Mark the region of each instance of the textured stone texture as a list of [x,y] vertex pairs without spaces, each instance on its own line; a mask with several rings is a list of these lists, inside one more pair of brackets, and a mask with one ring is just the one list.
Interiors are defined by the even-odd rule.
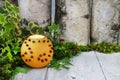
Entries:
[[0,1],[0,7],[4,6],[4,1]]
[[23,73],[21,73],[17,74],[14,78],[14,80],[29,80],[29,78],[27,74]]
[[93,21],[92,32],[91,30],[92,34],[92,38],[94,42],[99,43],[103,41],[104,41],[108,43],[117,43],[118,41],[118,33],[120,26],[119,27],[120,23],[120,0],[93,0],[93,12],[92,10],[93,14],[92,12],[93,16],[92,21]]
[[33,69],[29,71],[29,72],[25,74],[26,73],[21,73],[17,74],[14,78],[14,80],[45,80],[46,78],[47,68],[42,68],[44,69]]
[[106,77],[106,80],[120,80],[120,68],[119,70],[120,66],[120,52],[118,53],[111,54],[107,54],[96,52],[96,56],[97,55],[101,65],[102,65],[102,68]]
[[56,70],[51,68],[36,69],[32,69],[32,70],[25,74],[23,73],[19,73],[19,74],[15,76],[14,80],[120,80],[120,52],[118,53],[110,54],[106,54],[92,51],[90,52],[83,52],[81,55],[73,57],[71,63],[74,65],[71,65],[69,69],[63,69],[59,71]]
[[96,57],[93,51],[91,52],[85,52],[83,53],[79,56],[77,56],[72,59],[72,64],[74,65],[70,66],[70,69],[66,70],[67,69],[63,69],[59,71],[57,71],[55,70],[50,68],[49,70],[48,68],[48,73],[47,78],[48,76],[47,80],[105,80],[104,76],[102,72]]
[[76,43],[83,45],[84,45],[88,44],[89,40],[89,29],[90,31],[89,25],[90,27],[89,20],[90,22],[89,15],[89,0],[57,0],[56,3],[56,23],[60,24],[60,25],[62,29],[62,38],[68,41],[78,42]]
[[44,26],[48,26],[50,23],[50,0],[18,0],[19,5],[20,9],[21,16],[24,18],[29,21],[33,21],[39,24],[40,25]]

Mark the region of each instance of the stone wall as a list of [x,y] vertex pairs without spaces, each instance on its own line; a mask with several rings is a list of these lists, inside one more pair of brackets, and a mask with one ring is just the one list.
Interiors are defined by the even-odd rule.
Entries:
[[[62,32],[62,36],[60,37],[68,41],[72,41],[77,43],[80,45],[85,45],[90,43],[88,42],[93,42],[97,43],[104,42],[102,41],[109,43],[120,43],[120,4],[120,0],[53,0],[56,1],[56,9],[55,22],[60,25]],[[31,20],[38,23],[39,24],[44,26],[48,26],[50,24],[51,20],[50,13],[51,15],[51,6],[50,0],[18,0],[20,9],[20,12],[23,18],[27,19],[28,21],[32,21]],[[94,2],[93,3],[93,4],[90,5],[90,1]]]
[[0,1],[0,7],[4,6],[4,1]]
[[39,25],[46,26],[50,25],[50,21],[51,23],[50,18],[50,11],[51,13],[50,9],[51,5],[49,4],[51,3],[50,0],[18,0],[20,11],[22,18],[24,18],[29,21],[33,21],[39,24]]
[[92,11],[93,9],[92,13],[93,11],[92,15],[93,13],[92,22],[93,25],[92,26],[92,36],[93,42],[99,43],[104,41],[108,43],[117,43],[119,39],[118,38],[120,26],[120,0],[93,0],[93,7]]
[[89,43],[89,38],[90,26],[90,22],[89,13],[90,15],[89,8],[89,0],[57,0],[56,3],[56,23],[60,24],[60,25],[62,29],[62,38],[68,41],[72,41],[77,43],[81,45],[85,45]]

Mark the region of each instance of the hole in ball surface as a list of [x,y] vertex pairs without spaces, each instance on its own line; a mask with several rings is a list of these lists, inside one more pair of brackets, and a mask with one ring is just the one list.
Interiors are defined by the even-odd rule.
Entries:
[[34,54],[32,53],[34,52],[30,51],[31,54]]
[[29,59],[29,63],[31,60],[32,59]]
[[51,57],[51,55],[48,55],[48,57]]
[[34,43],[35,43],[35,41],[31,41]]
[[26,44],[27,47],[30,45]]
[[41,53],[39,56],[42,57]]
[[38,58],[38,61],[40,61],[40,58]]
[[29,59],[24,60],[27,62],[28,60]]
[[43,53],[44,57],[46,54],[47,53]]
[[40,43],[40,39],[38,42]]
[[21,56],[24,57],[24,55]]
[[27,53],[28,52],[23,53],[26,55]]
[[31,41],[31,39],[28,39],[28,41]]
[[43,40],[43,43],[45,43],[45,40]]
[[31,50],[31,48],[28,48],[28,50]]
[[33,56],[30,57],[33,58]]
[[49,44],[49,48],[50,47],[53,45]]
[[48,61],[47,57],[46,59],[45,57],[45,61]]
[[44,62],[43,58],[42,60],[41,58],[41,62]]
[[52,53],[52,50],[48,51],[51,53]]

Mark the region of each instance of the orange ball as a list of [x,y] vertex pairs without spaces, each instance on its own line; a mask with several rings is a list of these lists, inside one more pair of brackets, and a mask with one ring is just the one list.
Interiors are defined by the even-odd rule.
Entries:
[[28,37],[27,40],[24,41],[21,47],[21,56],[23,61],[28,65],[35,68],[41,68],[47,66],[49,64],[53,57],[53,52],[54,54],[53,50],[53,46],[51,42],[48,37],[41,35],[32,35]]

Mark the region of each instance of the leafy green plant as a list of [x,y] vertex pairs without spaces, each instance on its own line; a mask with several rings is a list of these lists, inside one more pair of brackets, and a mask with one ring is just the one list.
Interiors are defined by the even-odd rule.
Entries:
[[16,54],[20,52],[20,43],[22,39],[19,38],[19,36],[21,33],[18,26],[21,20],[21,19],[18,12],[18,8],[12,5],[7,1],[6,0],[4,8],[1,8],[2,10],[0,14],[0,74],[1,72],[0,80],[8,80],[9,77],[11,77],[11,74],[13,70],[16,66],[16,65],[21,64],[21,65],[23,64],[19,56],[19,54]]
[[[44,31],[46,30],[44,28],[37,25],[34,22],[30,21],[27,26],[29,27],[24,27],[24,24],[22,22],[21,16],[20,16],[18,7],[15,6],[11,4],[7,1],[5,3],[5,7],[0,9],[2,9],[2,12],[0,14],[0,48],[0,71],[2,75],[1,74],[0,80],[4,80],[8,79],[12,76],[13,76],[19,72],[25,71],[23,69],[17,68],[19,67],[23,67],[23,65],[25,65],[22,61],[20,57],[20,49],[22,42],[23,44],[24,39],[33,34],[40,34],[44,35],[49,36],[49,37],[53,43],[53,44],[55,47],[55,53],[56,53],[53,60],[51,63],[50,67],[52,67],[58,69],[62,67],[67,67],[66,65],[70,64],[70,57],[72,57],[78,51],[78,47],[73,43],[67,43],[69,42],[63,43],[59,43],[60,33],[60,27],[54,23],[53,23],[48,27],[48,31]],[[61,53],[58,53],[58,49],[60,52]],[[64,54],[64,50],[65,50],[65,53]],[[69,49],[67,50],[66,50],[65,49]],[[21,70],[18,70],[19,69]]]
[[72,57],[77,55],[80,54],[80,49],[78,45],[72,42],[65,42],[59,43],[55,42],[54,45],[54,57],[52,61],[49,66],[49,67],[54,68],[58,70],[60,70],[62,68],[68,68],[66,69],[70,68],[68,66],[72,64],[70,62]]
[[98,44],[92,43],[87,46],[92,50],[104,53],[107,53],[105,54],[116,52],[120,52],[120,44],[110,44],[103,42]]

